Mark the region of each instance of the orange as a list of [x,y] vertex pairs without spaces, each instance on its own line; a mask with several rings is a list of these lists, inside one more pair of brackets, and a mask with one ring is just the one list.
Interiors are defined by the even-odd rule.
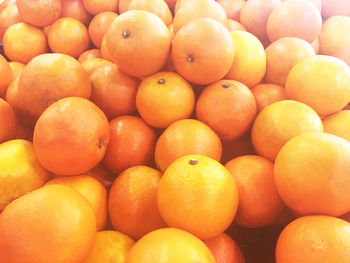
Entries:
[[238,194],[235,182],[231,174],[223,165],[211,158],[201,155],[186,155],[173,162],[166,170],[163,175],[158,187],[157,196],[159,210],[162,217],[168,226],[182,229],[191,233],[203,240],[211,239],[225,231],[231,224],[235,216],[238,204]]
[[68,55],[77,58],[85,51],[89,48],[90,42],[88,32],[86,27],[79,21],[75,19],[68,17],[64,17],[66,18],[61,18],[55,21],[49,28],[47,36],[48,36],[48,42],[51,50],[56,53],[60,53]]
[[347,45],[346,45],[340,48],[333,54],[334,56],[339,58],[341,59],[350,66],[350,44],[349,44]]
[[217,2],[225,9],[228,18],[238,21],[240,20],[240,14],[243,4],[244,6],[245,0],[218,0]]
[[110,123],[111,130],[110,135],[111,133],[110,143],[103,161],[107,168],[109,168],[114,173],[118,174],[130,167],[137,165],[143,165],[151,162],[156,140],[156,135],[153,129],[151,128],[140,118],[133,116],[124,115],[113,119]]
[[22,22],[23,23],[18,23],[11,26],[7,29],[3,37],[3,45],[4,51],[7,57],[14,61],[20,62],[25,64],[38,55],[43,54],[48,52],[48,46],[46,36],[42,30],[38,28]]
[[238,157],[228,162],[225,166],[231,173],[236,183],[239,196],[239,202],[235,222],[242,226],[250,228],[255,228],[273,225],[285,210],[285,206],[277,191],[274,180],[274,165],[271,161],[259,156],[253,155],[247,155],[245,156]]
[[75,19],[86,25],[88,24],[91,18],[91,16],[87,11],[84,5],[83,4],[82,0],[66,0],[62,1],[62,6],[61,17],[70,17]]
[[300,0],[287,0],[275,8],[271,13],[268,19],[267,24],[267,32],[269,39],[273,42],[280,38],[285,37],[297,37],[305,40],[310,43],[316,39],[321,31],[322,24],[322,20],[320,12],[314,4],[308,1]]
[[32,141],[33,135],[33,129],[31,127],[25,126],[21,124],[19,124],[18,127],[16,137],[16,139],[24,139],[30,141]]
[[[227,18],[226,12],[222,6],[217,2],[213,0],[194,0],[190,1],[185,1],[181,2],[181,6],[177,11],[174,17],[173,25],[173,29],[176,36],[178,31],[188,23],[201,18],[210,18],[217,21],[217,22],[224,23]],[[202,30],[205,31],[205,29]]]
[[[309,2],[314,4],[320,12],[321,10],[322,12],[322,1],[324,0],[306,0],[304,1],[309,1]],[[281,0],[283,2],[287,0]]]
[[272,84],[258,84],[258,85],[252,88],[251,90],[255,98],[257,106],[258,112],[259,112],[269,105],[275,102],[281,101],[287,99],[286,93],[284,88],[278,85]]
[[220,139],[214,131],[205,124],[197,120],[191,119],[186,119],[177,121],[170,125],[161,135],[158,139],[155,150],[155,161],[158,167],[161,171],[165,171],[170,164],[177,159],[185,155],[196,154],[204,155],[219,161],[222,154],[222,145]]
[[107,47],[106,42],[106,36],[104,36],[101,43],[101,47],[100,50],[102,58],[106,60],[113,61],[113,59]]
[[296,262],[301,263],[319,262],[336,263],[345,263],[350,261],[350,253],[348,248],[350,245],[350,224],[347,222],[336,218],[324,216],[305,216],[297,219],[290,223],[282,232],[278,239],[276,250],[276,263],[292,263]]
[[320,47],[320,43],[319,38],[316,38],[311,44],[311,45],[314,50],[316,55],[319,54]]
[[88,98],[91,96],[91,85],[88,74],[84,70],[82,66],[72,57],[62,54],[44,54],[34,58],[33,60],[29,62],[19,77],[17,101],[19,98],[19,105],[25,112],[24,116],[31,116],[37,119],[44,110],[52,103],[64,97],[74,96]]
[[82,63],[90,59],[95,58],[102,58],[102,55],[99,49],[90,49],[84,52],[78,57],[78,61],[81,63]]
[[243,25],[236,21],[231,19],[227,19],[225,23],[224,24],[229,31],[230,32],[238,30],[239,31],[247,31],[246,29]]
[[0,12],[0,39],[2,43],[3,36],[6,30],[11,26],[17,23],[23,22],[18,12],[17,6],[15,5],[9,5],[11,6],[7,6],[4,10]]
[[326,19],[333,16],[341,15],[350,16],[350,4],[348,1],[340,0],[322,0],[322,16]]
[[110,218],[114,229],[128,235],[133,238],[138,239],[152,231],[166,226],[159,212],[157,204],[157,190],[162,174],[158,171],[152,168],[145,166],[134,166],[121,173],[113,183],[112,187],[109,194],[108,207]]
[[171,25],[173,21],[173,19],[172,14],[167,4],[164,0],[132,0],[128,6],[128,10],[145,10],[153,13],[160,17],[167,26]]
[[125,263],[153,263],[156,258],[158,263],[188,262],[215,263],[216,262],[212,254],[206,245],[196,237],[182,230],[173,228],[164,228],[152,232],[141,238],[130,250]]
[[250,132],[248,132],[236,139],[231,141],[224,141],[222,145],[223,148],[222,153],[221,163],[225,164],[226,163],[236,157],[242,156],[245,155],[250,155],[255,154],[255,151],[252,145]]
[[4,97],[6,93],[7,89],[11,82],[13,78],[13,74],[11,70],[10,66],[6,59],[1,55],[0,56],[0,97]]
[[205,123],[214,130],[221,139],[227,141],[236,139],[248,131],[252,124],[257,114],[257,108],[254,96],[247,86],[239,82],[231,80],[221,80],[214,83],[204,89],[198,99],[196,106],[196,113],[197,119]]
[[93,247],[90,251],[88,255],[82,262],[85,263],[99,263],[104,262],[123,263],[125,262],[127,255],[129,251],[135,243],[131,238],[124,234],[114,231],[102,231],[97,233],[95,242]]
[[96,217],[96,225],[97,231],[101,231],[106,227],[107,221],[107,192],[104,186],[101,182],[86,173],[85,175],[81,175],[69,177],[57,177],[49,181],[47,185],[57,184],[61,185],[65,185],[70,187],[85,197],[90,204],[93,210]]
[[288,75],[293,66],[303,59],[308,58],[315,56],[315,52],[311,45],[306,41],[302,39],[293,37],[285,37],[277,40],[268,46],[265,51],[266,52],[267,64],[265,79],[266,82],[284,86]]
[[272,104],[268,106],[259,113],[253,125],[251,137],[254,148],[258,154],[270,160],[274,160],[282,147],[286,142],[298,135],[307,132],[323,132],[323,126],[320,118],[314,110],[305,104],[291,100],[284,100]]
[[13,80],[20,76],[20,75],[24,69],[25,68],[25,64],[23,64],[19,62],[16,62],[12,61],[14,62],[9,62],[9,66],[10,66],[12,72]]
[[350,171],[350,142],[331,134],[314,132],[300,135],[287,142],[278,154],[275,164],[275,180],[278,191],[283,201],[294,211],[300,215],[320,214],[324,215],[337,216],[342,215],[350,210],[350,197],[348,193],[350,182],[348,175]]
[[256,85],[261,81],[265,74],[266,70],[266,57],[263,45],[255,36],[248,32],[238,31],[230,32],[235,44],[235,55],[233,63],[230,68],[225,77],[227,79],[235,80],[241,82],[247,86],[252,87]]
[[[109,190],[111,186],[114,179],[115,179],[116,175],[114,174],[109,170],[101,163],[99,164],[88,172],[86,174],[96,179],[104,185],[107,190]],[[106,226],[109,227],[110,225]]]
[[243,254],[241,250],[233,239],[228,236],[228,235],[224,233],[212,239],[205,241],[205,243],[211,251],[214,256],[216,260],[216,263],[245,263],[244,255]]
[[[196,19],[182,27],[176,34],[173,40],[172,53],[173,62],[177,72],[187,80],[195,84],[206,85],[219,80],[225,76],[229,70],[233,62],[235,55],[235,45],[229,32],[221,23],[209,18],[203,18],[199,19]],[[216,41],[209,41],[213,39]]]
[[300,101],[310,106],[321,116],[338,112],[348,104],[350,100],[350,67],[340,59],[328,56],[317,55],[311,58],[304,59],[295,65],[290,72],[287,79],[285,88],[286,88],[287,97],[294,100]]
[[108,30],[111,24],[118,15],[114,12],[108,11],[97,14],[93,19],[92,19],[89,25],[88,30],[90,38],[92,42],[97,48],[101,47],[102,40],[104,36]]
[[17,199],[7,206],[0,216],[0,245],[1,263],[17,263],[21,262],[36,263],[43,262],[58,263],[62,262],[69,263],[81,262],[85,258],[89,251],[93,246],[96,234],[96,225],[94,213],[90,205],[86,199],[78,193],[67,186],[57,185],[49,185],[34,191]]
[[94,104],[87,99],[76,97],[69,97],[60,100],[49,106],[40,117],[35,126],[33,141],[35,153],[41,163],[45,168],[54,173],[60,175],[76,175],[84,173],[96,166],[102,159],[104,155],[109,141],[110,131],[108,120],[100,109]]
[[88,75],[92,76],[90,75],[96,70],[100,68],[102,68],[106,66],[110,66],[114,65],[113,62],[110,61],[105,59],[99,58],[92,58],[85,61],[81,64],[82,66],[88,74]]
[[156,15],[150,12],[142,10],[131,10],[117,17],[111,25],[106,35],[106,45],[113,59],[121,70],[128,74],[138,77],[146,76],[154,73],[160,70],[166,62],[170,52],[171,40],[172,39],[170,31],[162,20]]
[[128,11],[128,7],[130,3],[133,0],[119,0],[118,8],[119,12],[119,14],[121,14],[127,11]]
[[195,96],[191,85],[185,81],[182,77],[175,73],[171,72],[159,72],[144,79],[141,83],[137,91],[136,104],[137,109],[143,120],[151,126],[158,128],[165,128],[177,120],[189,118],[193,111],[195,100]]
[[0,3],[0,12],[1,12],[8,6],[16,4],[16,0],[1,0]]
[[10,106],[8,102],[7,102],[1,98],[0,99],[0,143],[2,143],[12,139],[15,138],[17,132],[18,126],[15,110]]
[[249,0],[244,2],[240,14],[240,21],[243,26],[250,32],[262,41],[268,40],[266,29],[266,25],[269,17],[271,13],[277,6],[281,4],[281,0]]
[[90,14],[95,15],[105,11],[112,11],[116,12],[117,10],[118,4],[118,0],[82,0],[85,7]]
[[324,131],[327,133],[333,134],[337,136],[341,137],[349,141],[350,141],[350,110],[343,110],[341,111],[336,113],[328,116],[321,121],[323,121]]
[[50,174],[41,166],[34,153],[33,146],[31,142],[24,140],[20,140],[11,140],[0,144],[0,212],[10,203],[17,198],[43,186],[50,177]]
[[92,95],[91,99],[99,108],[103,110],[107,117],[110,119],[123,115],[132,114],[136,112],[136,95],[138,88],[139,80],[120,71],[116,65],[111,65],[103,67],[96,70],[91,74],[90,78],[92,82]]

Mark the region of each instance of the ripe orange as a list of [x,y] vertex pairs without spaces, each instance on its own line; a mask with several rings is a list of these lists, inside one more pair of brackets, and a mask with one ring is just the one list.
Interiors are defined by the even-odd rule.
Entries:
[[149,164],[152,159],[156,140],[156,135],[153,129],[151,128],[140,118],[133,116],[124,115],[113,119],[110,123],[111,131],[111,135],[109,147],[108,147],[103,161],[107,168],[117,174],[132,166],[139,165]]
[[1,0],[0,3],[0,12],[1,12],[8,6],[16,4],[16,0]]
[[130,3],[133,0],[119,0],[118,8],[119,12],[119,14],[121,14],[127,11],[128,11],[128,7]]
[[121,70],[133,76],[140,77],[146,76],[154,73],[160,70],[166,62],[170,52],[171,40],[171,35],[170,31],[161,19],[156,15],[150,12],[142,10],[131,10],[119,16],[114,21],[110,27],[106,35],[106,41],[107,47],[113,59]]
[[221,139],[227,141],[236,139],[245,133],[249,130],[256,116],[257,110],[256,102],[254,96],[247,86],[239,82],[231,80],[220,80],[205,88],[202,92],[197,101],[196,112],[197,119],[203,122],[213,129]]
[[186,155],[176,160],[167,168],[162,177],[158,187],[157,198],[159,210],[162,217],[168,226],[182,229],[191,233],[203,240],[211,239],[224,232],[231,224],[235,216],[238,204],[238,194],[235,182],[229,171],[222,165],[218,162],[208,157],[201,155]]
[[221,163],[225,164],[226,163],[234,158],[245,155],[249,155],[256,154],[252,144],[251,141],[251,136],[249,132],[232,141],[227,141],[223,142],[222,147],[223,147],[222,152],[222,154]]
[[340,59],[328,56],[317,55],[311,58],[304,59],[295,65],[289,73],[286,83],[286,92],[289,99],[300,101],[310,106],[321,116],[331,114],[339,111],[345,107],[350,101],[350,67]]
[[306,133],[298,136],[286,143],[277,156],[275,164],[275,180],[277,189],[283,201],[294,211],[300,215],[307,215],[318,214],[334,216],[338,216],[342,215],[350,210],[350,197],[347,192],[350,186],[350,179],[348,175],[350,171],[350,142],[331,134],[330,133]]
[[320,43],[319,38],[316,38],[311,44],[311,45],[314,50],[316,55],[319,54],[320,47]]
[[244,6],[245,0],[217,0],[217,1],[225,10],[228,18],[238,21],[240,20],[240,14],[243,4]]
[[6,101],[1,98],[0,99],[0,143],[2,143],[12,139],[15,138],[17,132],[18,126],[16,115],[15,111],[13,109]]
[[13,76],[11,69],[8,62],[7,61],[1,54],[0,57],[0,98],[5,96],[7,89],[11,82],[12,82]]
[[2,43],[3,36],[6,30],[11,26],[17,23],[23,22],[18,12],[17,6],[15,5],[9,5],[11,6],[7,6],[4,10],[0,12],[0,40]]
[[230,32],[239,30],[237,31],[247,31],[245,27],[243,25],[236,21],[231,19],[227,19],[224,24],[229,31]]
[[86,27],[79,21],[75,19],[68,17],[57,19],[49,28],[47,36],[48,36],[48,42],[51,50],[56,53],[60,53],[64,54],[69,55],[76,58],[89,48],[90,42],[88,32]]
[[273,84],[259,84],[251,89],[256,101],[258,112],[262,110],[266,107],[275,102],[281,101],[287,99],[286,93],[284,88],[280,86]]
[[49,106],[40,117],[35,126],[33,141],[35,153],[41,163],[45,168],[54,173],[60,175],[76,175],[84,173],[96,166],[102,160],[109,142],[110,132],[109,124],[107,119],[101,110],[94,104],[87,99],[76,97],[69,97],[60,100]]
[[157,204],[157,190],[162,174],[158,171],[152,168],[145,166],[134,166],[121,173],[113,183],[112,187],[109,194],[108,205],[110,218],[114,229],[126,234],[135,239],[138,239],[152,231],[166,226],[159,212]]
[[18,263],[22,262],[35,263],[41,262],[60,263],[60,262],[71,263],[81,262],[85,257],[93,246],[96,234],[96,225],[94,213],[90,205],[86,199],[75,191],[66,186],[58,185],[49,185],[34,191],[17,199],[7,206],[0,216],[0,245],[1,263]]
[[81,54],[78,58],[78,60],[81,64],[86,61],[93,58],[102,58],[102,55],[100,50],[98,49],[90,49],[86,51]]
[[100,58],[92,58],[85,61],[81,64],[82,66],[88,74],[90,76],[96,70],[100,68],[102,68],[107,66],[111,66],[115,65],[111,61]]
[[344,110],[328,116],[321,121],[323,121],[324,131],[331,134],[341,137],[349,141],[350,141],[350,110]]
[[106,35],[105,35],[102,40],[101,45],[100,51],[103,59],[111,61],[113,61],[113,59],[107,47],[106,42]]
[[3,43],[4,51],[7,57],[14,61],[21,62],[25,64],[38,55],[43,54],[48,52],[48,46],[46,36],[42,30],[29,24],[21,22],[23,23],[18,23],[11,26],[7,29],[3,37]]
[[253,125],[251,136],[254,148],[258,154],[270,160],[274,160],[282,147],[286,142],[298,135],[307,132],[323,132],[323,126],[320,118],[314,110],[305,104],[291,100],[284,100],[272,104],[268,106],[259,113]]
[[92,82],[92,95],[91,100],[104,111],[109,120],[119,116],[124,115],[133,114],[136,110],[136,95],[138,88],[139,80],[120,71],[116,65],[111,65],[103,67],[96,70],[91,74],[90,78]]
[[86,25],[88,24],[91,18],[91,16],[87,11],[84,5],[83,4],[82,0],[66,0],[62,1],[62,6],[61,17],[70,17],[75,19]]
[[333,54],[334,56],[339,58],[341,59],[350,66],[350,44],[349,44],[347,45],[346,45],[340,48]]
[[90,38],[92,42],[97,48],[101,47],[102,40],[104,36],[108,30],[111,24],[118,15],[114,12],[108,11],[97,14],[93,19],[92,19],[89,25],[88,30]]
[[222,145],[220,139],[213,130],[203,123],[197,120],[188,119],[177,121],[170,125],[162,134],[157,141],[155,151],[155,161],[158,167],[161,171],[165,171],[170,164],[177,159],[185,155],[196,154],[204,155],[219,161],[222,154]]
[[130,250],[125,263],[153,263],[156,258],[158,263],[189,262],[214,263],[216,262],[212,254],[206,245],[196,237],[182,230],[173,228],[164,228],[152,232],[141,238]]
[[277,40],[268,46],[265,51],[266,52],[267,64],[265,79],[266,82],[276,84],[284,87],[288,75],[293,66],[303,59],[308,58],[315,56],[315,52],[311,45],[306,41],[302,39],[294,37],[285,37]]
[[85,7],[90,14],[95,15],[105,11],[111,11],[116,12],[117,10],[118,4],[118,0],[82,0]]
[[178,120],[189,118],[193,111],[195,100],[195,96],[191,85],[185,81],[182,77],[175,73],[169,72],[159,72],[144,79],[141,83],[137,91],[136,104],[137,109],[143,119],[151,126],[158,128],[167,128],[172,123]]
[[12,72],[13,80],[20,76],[20,75],[24,69],[25,68],[25,64],[21,64],[23,63],[12,61],[14,62],[9,62],[9,66],[10,66]]
[[[228,30],[221,23],[209,18],[203,18],[194,20],[181,28],[176,34],[173,40],[172,53],[173,62],[177,72],[187,80],[195,84],[206,85],[219,80],[225,76],[229,70],[233,62],[235,55],[235,46]],[[208,41],[214,39],[216,41]]]
[[273,42],[280,38],[285,37],[297,37],[305,40],[310,43],[316,39],[321,31],[322,23],[322,18],[320,12],[312,2],[301,0],[287,0],[275,8],[271,13],[268,19],[267,24],[267,32],[269,39]]
[[19,124],[18,127],[16,137],[16,139],[22,139],[30,141],[32,141],[33,136],[33,132],[34,132],[32,128],[28,126],[25,126],[21,124]]
[[340,0],[322,0],[322,15],[325,19],[329,18],[333,16],[341,15],[350,16],[350,4],[348,1]]
[[347,222],[336,218],[324,216],[305,216],[297,219],[290,223],[282,232],[278,239],[276,250],[276,263],[305,263],[316,262],[339,263],[345,263],[350,261],[350,254],[349,250],[350,242],[350,224]]

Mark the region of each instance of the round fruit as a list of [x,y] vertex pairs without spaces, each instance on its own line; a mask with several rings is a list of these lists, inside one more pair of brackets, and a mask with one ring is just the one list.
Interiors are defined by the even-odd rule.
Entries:
[[341,137],[349,141],[350,141],[350,110],[344,110],[328,116],[321,121],[323,121],[324,131],[327,133],[333,134],[337,136]]
[[217,0],[217,1],[225,10],[228,17],[229,18],[238,21],[240,20],[240,14],[243,4],[244,6],[245,0]]
[[3,36],[6,30],[11,26],[17,23],[23,22],[18,12],[17,6],[15,5],[8,5],[4,10],[0,12],[0,40],[2,43]]
[[87,11],[82,1],[83,0],[63,0],[62,3],[61,17],[70,17],[75,19],[86,25],[88,24],[91,18],[91,16]]
[[339,15],[350,16],[350,4],[348,1],[340,0],[322,0],[322,16],[327,19],[328,18],[330,17]]
[[231,19],[227,19],[225,23],[224,24],[229,31],[229,32],[236,31],[247,31],[245,27],[243,25],[236,21]]
[[13,109],[6,101],[0,98],[0,143],[2,143],[12,139],[15,138],[17,132],[18,126],[18,124],[15,111]]
[[280,86],[273,84],[259,84],[251,89],[256,101],[258,112],[262,110],[266,107],[275,102],[276,102],[288,99],[284,88]]
[[118,17],[118,15],[114,12],[108,11],[97,14],[93,19],[92,19],[89,25],[88,30],[90,38],[92,42],[97,48],[101,47],[102,40],[104,36],[108,30],[114,19]]
[[12,72],[13,80],[20,76],[20,75],[24,69],[26,65],[19,62],[11,61],[13,62],[9,62],[9,66],[10,66]]
[[94,58],[102,58],[102,55],[100,50],[98,49],[90,49],[86,51],[81,54],[78,58],[78,62],[82,63],[81,64],[86,61]]
[[107,60],[100,58],[92,58],[90,59],[85,61],[81,64],[82,66],[89,75],[91,76],[92,73],[96,70],[100,68],[102,68],[108,66],[114,65],[114,63],[108,60]]
[[116,12],[117,10],[118,4],[118,0],[82,0],[85,7],[90,14],[95,15],[105,11],[112,11]]
[[4,97],[6,93],[7,89],[11,82],[13,78],[13,75],[9,64],[5,58],[1,55],[0,56],[0,97]]

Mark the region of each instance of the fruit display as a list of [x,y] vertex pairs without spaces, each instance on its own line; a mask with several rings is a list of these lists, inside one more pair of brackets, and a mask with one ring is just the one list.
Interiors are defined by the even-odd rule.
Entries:
[[0,0],[0,263],[350,263],[350,0]]

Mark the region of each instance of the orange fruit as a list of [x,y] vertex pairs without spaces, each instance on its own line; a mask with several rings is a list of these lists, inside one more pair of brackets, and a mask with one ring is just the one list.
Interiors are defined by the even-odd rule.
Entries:
[[49,28],[48,33],[48,42],[51,50],[56,53],[60,53],[64,54],[69,55],[76,58],[89,48],[90,42],[88,32],[86,27],[79,21],[75,19],[68,17],[57,19]]
[[328,116],[321,121],[323,121],[324,131],[327,133],[333,134],[337,136],[341,137],[349,141],[350,141],[350,110],[343,110],[341,111],[336,113]]
[[151,162],[156,140],[156,135],[153,129],[151,128],[140,118],[133,116],[124,115],[113,119],[110,123],[111,133],[110,142],[103,161],[107,168],[113,172],[118,174],[126,169],[136,165],[143,165]]
[[108,66],[112,66],[114,65],[113,62],[110,61],[105,59],[99,58],[92,58],[85,61],[81,64],[82,66],[89,75],[91,76],[92,73],[96,70],[100,68],[102,68]]
[[145,166],[134,166],[123,171],[114,181],[109,194],[108,205],[110,218],[114,229],[128,235],[133,238],[138,239],[152,231],[166,226],[159,212],[157,204],[157,190],[162,174],[158,171],[152,168]]
[[121,14],[127,11],[128,11],[128,7],[132,0],[119,0],[118,8],[119,12],[119,14]]
[[86,61],[93,58],[102,58],[102,55],[100,50],[98,49],[90,49],[86,51],[81,54],[78,58],[78,60],[81,64]]
[[[178,31],[188,23],[201,18],[210,18],[219,22],[224,23],[227,18],[226,12],[222,6],[217,2],[213,0],[203,0],[197,1],[191,0],[193,1],[185,1],[181,2],[181,6],[177,11],[174,17],[173,24],[173,29],[176,36]],[[201,34],[205,32],[204,28]]]
[[0,12],[1,12],[8,6],[16,4],[16,0],[0,0]]
[[13,75],[9,64],[5,58],[1,55],[0,56],[0,97],[4,97],[6,93],[7,89],[11,82],[13,78]]
[[[109,190],[111,186],[114,179],[117,176],[110,171],[101,163],[99,164],[88,172],[86,174],[96,179],[104,185],[107,190]],[[109,224],[108,227],[110,226]]]
[[251,142],[251,136],[249,132],[248,132],[236,139],[231,141],[227,141],[223,142],[222,147],[223,147],[222,154],[221,163],[225,164],[226,163],[236,157],[242,156],[245,155],[250,155],[255,154],[255,151]]
[[96,225],[97,231],[101,231],[106,227],[107,221],[107,192],[104,186],[101,182],[86,173],[85,175],[81,175],[69,177],[57,177],[49,181],[47,185],[57,184],[61,185],[65,185],[70,187],[85,197],[90,204],[93,210],[96,217]]
[[319,38],[316,38],[311,44],[311,45],[314,50],[316,55],[319,53],[320,45],[320,43]]
[[15,5],[9,5],[11,6],[7,6],[4,10],[0,12],[0,39],[2,43],[3,36],[6,30],[11,26],[17,23],[23,22],[18,12],[17,6]]
[[118,4],[118,0],[82,0],[85,7],[90,14],[95,15],[105,11],[112,11],[116,12],[117,10]]
[[121,70],[133,76],[140,77],[146,76],[154,73],[160,70],[166,62],[170,52],[171,40],[171,35],[170,31],[161,19],[156,15],[150,12],[142,10],[132,10],[122,14],[117,18],[116,18],[110,27],[106,35],[106,45],[113,59]]
[[240,14],[243,4],[244,6],[245,0],[219,0],[217,1],[225,10],[228,18],[238,21],[240,20]]
[[336,218],[324,216],[306,216],[297,219],[290,223],[282,232],[278,239],[276,250],[276,263],[292,263],[296,262],[301,263],[319,262],[336,263],[345,263],[350,261],[350,253],[348,248],[350,245],[350,224],[347,222]]
[[31,142],[24,140],[20,140],[11,140],[0,144],[0,212],[10,203],[17,198],[43,186],[50,177],[50,174],[41,166],[34,153],[33,146]]
[[212,254],[206,245],[196,237],[182,230],[173,228],[163,228],[150,233],[141,238],[130,250],[125,263],[153,263],[156,257],[158,263],[187,262],[216,263],[216,262]]
[[222,145],[220,139],[214,131],[205,124],[197,120],[191,119],[183,119],[185,120],[180,120],[173,123],[164,131],[158,139],[155,150],[155,161],[158,167],[161,171],[165,171],[170,164],[177,159],[185,155],[196,154],[204,155],[219,161],[222,154]]
[[230,32],[235,44],[235,55],[233,63],[230,68],[225,77],[227,79],[235,80],[241,82],[247,86],[252,87],[256,85],[261,81],[265,74],[266,70],[266,57],[263,45],[255,36],[248,32],[238,31]]
[[339,58],[341,59],[350,66],[350,44],[348,45],[346,45],[340,48],[333,54],[334,56]]
[[247,86],[239,82],[231,80],[221,80],[214,83],[204,89],[198,99],[196,106],[196,113],[197,119],[203,122],[213,129],[221,139],[227,141],[236,139],[248,131],[252,124],[256,116],[257,111],[256,102],[254,96]]
[[70,17],[75,19],[86,25],[88,24],[91,18],[91,16],[87,11],[82,1],[83,0],[63,0],[62,3],[61,17]]
[[243,3],[242,8],[240,12],[240,22],[247,30],[253,34],[262,41],[267,41],[268,39],[266,29],[266,25],[269,17],[271,13],[277,6],[281,4],[281,0],[248,0]]
[[127,255],[129,251],[135,243],[131,238],[124,234],[114,231],[103,231],[97,232],[96,239],[93,247],[90,251],[86,258],[81,262],[86,263],[98,263],[105,262],[124,263],[126,259]]
[[47,262],[56,263],[63,262],[70,263],[81,262],[85,257],[93,246],[96,234],[96,225],[94,213],[90,205],[86,199],[78,193],[67,186],[57,185],[49,185],[36,190],[17,199],[8,205],[2,213],[0,217],[0,251],[1,257],[0,262],[13,263],[26,262],[30,263]]
[[321,32],[322,22],[322,18],[320,12],[314,4],[308,1],[300,0],[287,0],[275,8],[271,13],[268,19],[267,24],[267,33],[271,42],[275,41],[280,38],[285,37],[297,37],[305,40],[310,43],[316,39]]
[[[306,0],[304,1],[309,1],[309,2],[314,4],[320,12],[321,10],[322,12],[322,0]],[[287,0],[281,0],[283,2]]]
[[217,263],[245,263],[244,255],[239,247],[233,239],[226,234],[224,233],[212,239],[205,241],[205,243],[208,247],[214,256],[216,260]]
[[306,41],[302,39],[293,37],[285,37],[277,40],[268,46],[265,51],[266,52],[267,64],[265,79],[266,82],[284,86],[288,75],[293,66],[303,59],[308,58],[315,56],[315,52],[311,45]]
[[101,47],[102,40],[104,36],[108,30],[111,24],[118,15],[114,12],[108,11],[97,14],[93,19],[92,19],[89,25],[88,30],[90,38],[92,42],[97,48]]
[[62,5],[61,0],[43,0],[39,1],[33,0],[17,0],[16,2],[19,13],[24,22],[26,22],[35,26],[42,27],[50,25],[60,16]]
[[6,101],[1,98],[0,99],[0,143],[2,143],[12,139],[15,138],[17,132],[18,126],[16,115],[16,114],[12,107]]
[[253,155],[246,155],[230,160],[225,166],[231,173],[236,183],[239,196],[239,202],[235,222],[240,225],[245,227],[252,228],[264,227],[274,224],[284,211],[286,208],[277,191],[274,180],[274,164],[269,160],[259,156]]
[[286,88],[287,97],[294,100],[300,101],[310,106],[321,116],[331,114],[339,111],[345,107],[350,101],[350,69],[348,65],[341,60],[334,57],[317,55],[313,57],[304,59],[295,65],[290,72],[287,79],[285,88]]
[[43,111],[52,103],[62,98],[73,96],[88,98],[91,96],[91,84],[88,75],[78,61],[71,57],[63,54],[44,54],[34,58],[33,60],[29,62],[19,77],[18,88],[19,97],[18,97],[20,106],[25,112],[24,116],[33,116],[35,121]]
[[177,120],[189,118],[193,111],[195,100],[195,96],[191,85],[185,81],[182,77],[175,73],[171,72],[159,72],[144,79],[141,83],[137,91],[136,104],[137,109],[143,120],[151,126],[158,128],[165,128]]
[[331,134],[330,133],[306,133],[298,136],[286,143],[277,156],[274,169],[276,186],[281,197],[288,207],[300,215],[322,214],[323,215],[338,216],[342,215],[350,210],[350,197],[348,193],[350,182],[348,175],[350,171],[350,142]]
[[25,126],[21,124],[19,124],[18,127],[16,137],[16,139],[22,139],[30,141],[32,141],[33,135],[33,129],[31,127]]
[[128,6],[128,10],[143,10],[151,12],[155,14],[160,17],[167,26],[168,26],[173,23],[173,19],[172,14],[167,4],[164,0],[132,0]]
[[123,115],[133,114],[136,110],[136,95],[138,88],[139,80],[120,71],[116,65],[111,65],[103,67],[96,70],[92,73],[90,78],[92,82],[92,95],[91,99],[99,108],[103,110],[107,117],[110,119]]
[[350,4],[348,1],[340,0],[322,0],[322,15],[325,19],[329,18],[333,16],[341,15],[350,16]]
[[24,69],[25,68],[25,64],[23,64],[19,62],[16,62],[12,61],[14,62],[9,62],[9,66],[10,66],[12,72],[13,80],[20,76],[20,75]]
[[11,60],[24,63],[25,64],[38,55],[43,54],[48,52],[48,46],[46,36],[42,30],[29,24],[23,23],[18,23],[11,26],[7,29],[3,37],[3,43],[4,51],[7,57]]
[[168,226],[182,229],[191,233],[203,240],[211,239],[224,232],[231,224],[235,216],[238,204],[238,194],[235,182],[231,174],[223,165],[211,158],[201,155],[186,155],[176,160],[167,168],[162,177],[158,187],[157,198],[159,210],[162,217]]
[[106,42],[106,36],[104,36],[101,43],[101,48],[100,50],[102,58],[106,60],[113,61],[113,59],[107,47]]
[[323,132],[323,126],[320,118],[314,110],[305,104],[291,100],[285,100],[283,101],[276,102],[268,106],[259,113],[253,124],[251,136],[254,148],[258,154],[270,160],[274,160],[282,147],[286,142],[298,135],[307,132]]
[[230,32],[239,30],[237,31],[247,31],[245,27],[243,25],[236,21],[231,19],[227,19],[225,23],[224,24],[229,31]]
[[102,159],[104,155],[109,141],[110,131],[108,120],[100,109],[94,104],[87,99],[76,97],[69,97],[60,100],[54,103],[47,108],[40,117],[35,126],[33,141],[35,153],[41,163],[45,168],[54,173],[60,175],[76,175],[84,173],[96,166]]
[[258,112],[262,110],[266,107],[275,102],[281,101],[287,99],[286,93],[284,88],[278,85],[272,84],[258,84],[258,85],[252,88],[251,91],[253,94],[255,98],[257,106]]
[[[229,32],[221,23],[209,18],[203,18],[194,20],[181,28],[176,34],[173,40],[172,53],[173,62],[177,72],[187,80],[195,84],[206,85],[219,80],[225,76],[229,70],[233,62],[235,55],[235,45]],[[207,41],[210,39],[215,39],[215,41]]]

